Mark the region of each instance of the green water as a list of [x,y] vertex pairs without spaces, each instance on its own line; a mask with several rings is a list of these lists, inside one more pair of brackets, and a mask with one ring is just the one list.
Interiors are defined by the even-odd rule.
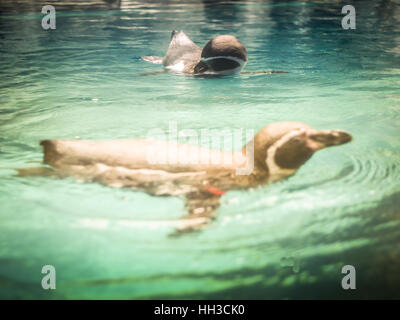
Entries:
[[[196,1],[164,4],[122,1],[120,7],[57,5],[57,30],[41,29],[41,5],[37,3],[15,8],[11,1],[1,1],[6,11],[0,17],[0,298],[80,299],[173,298],[400,298],[400,6],[398,1],[353,1],[357,14],[357,30],[342,30],[341,23],[343,1],[225,2],[218,4]],[[319,152],[290,179],[254,190],[229,192],[223,197],[217,220],[203,231],[178,238],[167,237],[173,228],[169,222],[185,214],[182,198],[151,197],[145,193],[78,182],[73,179],[16,178],[13,168],[37,166],[43,155],[38,142],[43,139],[120,139],[145,137],[152,128],[167,130],[171,121],[176,121],[179,129],[260,129],[271,122],[288,120],[302,121],[318,129],[343,129],[354,135],[353,143]],[[215,34],[228,33],[236,35],[247,48],[249,59],[245,71],[282,70],[288,74],[257,75],[245,74],[215,79],[200,79],[173,74],[139,75],[163,69],[138,59],[143,55],[164,55],[172,29],[182,29],[198,44],[203,45]],[[341,267],[352,264],[357,270],[357,289],[345,291],[341,286]],[[57,273],[57,290],[43,290],[41,269],[44,265],[54,265]]]

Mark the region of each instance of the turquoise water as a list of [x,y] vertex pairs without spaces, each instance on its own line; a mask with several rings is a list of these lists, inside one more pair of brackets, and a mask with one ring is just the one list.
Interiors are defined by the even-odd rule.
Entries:
[[[0,105],[0,297],[29,299],[200,298],[400,298],[400,31],[400,6],[398,1],[356,1],[357,30],[341,29],[341,8],[346,2],[304,1],[173,2],[167,4],[121,1],[120,5],[72,6],[61,1],[57,8],[57,30],[41,29],[41,4],[21,0],[16,8],[11,1],[1,1],[4,11],[0,17],[1,58]],[[43,139],[119,139],[144,137],[154,128],[168,129],[170,121],[176,121],[179,129],[260,129],[270,122],[288,120],[304,121],[317,129],[342,129],[351,133],[355,140],[350,144],[320,151],[290,179],[253,190],[228,192],[223,198],[216,222],[200,232],[177,238],[167,237],[173,228],[169,222],[185,214],[182,199],[157,197],[125,189],[114,189],[92,183],[77,183],[74,179],[16,178],[14,168],[35,166],[43,158],[38,142]],[[244,71],[283,70],[288,74],[245,74],[213,79],[203,79],[171,74],[139,75],[162,70],[160,66],[143,62],[139,57],[143,55],[164,55],[173,29],[182,29],[198,44],[203,45],[215,34],[229,33],[238,37],[247,48],[249,60]],[[357,290],[341,289],[341,267],[352,264],[357,270]],[[57,289],[49,292],[41,288],[42,266],[55,265],[57,276]]]

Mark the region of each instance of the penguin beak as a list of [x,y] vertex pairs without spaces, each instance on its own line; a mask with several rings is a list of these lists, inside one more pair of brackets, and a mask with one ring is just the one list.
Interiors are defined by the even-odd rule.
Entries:
[[312,144],[313,149],[320,149],[331,146],[340,145],[350,142],[353,138],[350,134],[344,131],[340,130],[328,130],[324,131],[317,131],[309,134],[310,143]]

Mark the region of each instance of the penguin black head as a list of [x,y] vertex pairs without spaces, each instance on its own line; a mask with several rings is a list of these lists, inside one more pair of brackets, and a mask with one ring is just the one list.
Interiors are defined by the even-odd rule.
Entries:
[[337,130],[328,130],[318,131],[303,123],[299,122],[277,122],[269,125],[259,131],[254,138],[254,156],[255,166],[264,170],[268,170],[269,174],[280,174],[286,171],[290,176],[299,168],[317,151],[327,147],[344,144],[352,140],[352,136],[345,131]]
[[226,74],[233,74],[239,72],[243,68],[247,61],[247,54],[246,49],[242,43],[235,37],[231,35],[220,35],[213,38],[206,44],[202,50],[201,56],[202,60],[195,66],[194,71],[195,74],[206,72],[225,75]]

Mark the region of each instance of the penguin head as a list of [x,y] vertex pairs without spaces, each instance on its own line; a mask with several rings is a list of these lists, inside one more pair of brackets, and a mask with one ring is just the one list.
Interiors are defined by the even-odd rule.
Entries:
[[195,66],[194,71],[195,74],[207,73],[224,75],[238,73],[243,68],[247,61],[247,54],[246,49],[242,43],[235,37],[231,35],[220,35],[211,39],[204,47],[201,54],[201,61]]
[[303,123],[299,122],[280,122],[271,124],[260,130],[254,137],[254,156],[255,166],[269,171],[269,174],[275,174],[279,171],[293,171],[292,174],[312,156],[317,151],[327,147],[344,144],[352,140],[352,136],[346,132],[341,130],[326,130],[318,131]]

